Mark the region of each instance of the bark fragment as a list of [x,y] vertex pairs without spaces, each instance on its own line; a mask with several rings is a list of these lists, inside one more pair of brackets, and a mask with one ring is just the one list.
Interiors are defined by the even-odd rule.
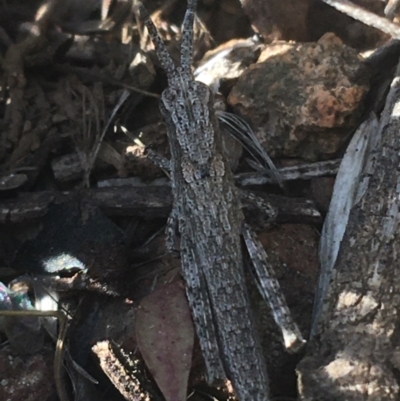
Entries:
[[400,176],[399,171],[400,158],[399,147],[400,66],[398,66],[380,123],[379,130],[383,136],[376,150],[376,163],[363,196],[351,210],[349,221],[332,275],[322,310],[322,314],[314,339],[310,344],[307,354],[298,367],[300,395],[302,400],[334,401],[343,400],[398,400],[399,394],[398,369],[394,355],[398,354],[400,315],[400,276],[397,256],[400,250],[399,215]]

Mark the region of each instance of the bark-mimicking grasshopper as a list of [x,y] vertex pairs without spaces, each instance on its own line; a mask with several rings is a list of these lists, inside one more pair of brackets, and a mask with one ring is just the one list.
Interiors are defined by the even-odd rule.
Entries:
[[180,249],[183,276],[186,283],[186,291],[207,369],[209,382],[229,377],[240,401],[266,401],[269,397],[268,380],[265,363],[246,288],[240,237],[242,233],[258,276],[257,283],[263,295],[270,304],[275,320],[282,330],[286,348],[297,350],[304,342],[296,325],[292,320],[278,283],[267,260],[267,256],[262,246],[244,223],[239,195],[222,149],[222,139],[213,107],[213,94],[205,84],[195,81],[191,70],[193,47],[193,28],[196,0],[189,0],[182,28],[181,64],[178,68],[174,63],[143,5],[138,6],[140,17],[148,29],[159,59],[167,74],[168,86],[162,94],[160,107],[166,121],[171,155],[170,167],[174,200],[173,208],[169,221],[170,240],[176,230],[180,233]]

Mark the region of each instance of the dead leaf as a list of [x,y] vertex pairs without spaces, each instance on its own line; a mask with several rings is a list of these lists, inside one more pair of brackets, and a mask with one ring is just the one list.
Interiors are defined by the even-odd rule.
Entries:
[[137,312],[136,334],[138,346],[146,364],[167,401],[186,401],[188,377],[191,365],[194,340],[194,328],[184,290],[178,281],[161,286],[142,300]]

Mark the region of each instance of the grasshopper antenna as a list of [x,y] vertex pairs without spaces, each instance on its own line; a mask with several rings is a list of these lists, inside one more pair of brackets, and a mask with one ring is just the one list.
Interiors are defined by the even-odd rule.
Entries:
[[140,1],[137,5],[137,7],[139,18],[144,24],[147,28],[151,39],[155,47],[156,53],[161,64],[164,70],[166,71],[168,80],[169,80],[175,75],[176,67],[171,57],[166,48],[164,43],[160,37],[156,28],[150,17],[149,13]]
[[191,69],[193,54],[193,31],[194,19],[197,2],[197,0],[188,0],[188,5],[187,9],[181,29],[182,33],[181,54],[181,63],[182,71],[191,74]]

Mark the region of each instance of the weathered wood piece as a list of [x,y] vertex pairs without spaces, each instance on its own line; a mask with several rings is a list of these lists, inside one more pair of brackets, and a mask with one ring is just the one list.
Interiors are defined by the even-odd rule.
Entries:
[[[89,199],[105,213],[109,216],[132,216],[150,219],[165,218],[169,215],[172,205],[172,197],[170,185],[147,185],[132,187],[129,179],[119,180],[120,186],[113,186],[87,189],[80,192],[83,199]],[[51,202],[64,202],[75,192],[44,191],[32,193],[21,193],[18,197],[0,201],[0,224],[14,224],[28,222],[43,217],[46,213]],[[321,223],[322,218],[313,201],[308,199],[300,198],[291,198],[285,196],[262,194],[263,200],[277,210],[276,223],[284,223],[291,222],[311,224]],[[250,214],[258,205],[245,202],[242,197],[245,210],[249,208]]]
[[[341,158],[332,160],[310,163],[305,163],[298,165],[279,168],[278,173],[282,178],[283,182],[301,179],[302,180],[307,180],[318,177],[330,175],[336,175],[341,161]],[[275,183],[267,174],[255,173],[240,173],[235,175],[235,182],[241,186],[256,186]]]
[[399,135],[400,121],[400,63],[380,120],[379,133],[381,140],[372,155],[376,162],[369,165],[370,170],[365,173],[368,183],[363,189],[363,194],[353,206],[324,301],[321,316],[313,339],[304,358],[298,366],[300,395],[302,400],[314,401],[398,400],[400,396],[399,376],[400,358],[399,334],[400,320],[400,272],[398,258],[400,251],[399,215],[400,185],[400,139]]

